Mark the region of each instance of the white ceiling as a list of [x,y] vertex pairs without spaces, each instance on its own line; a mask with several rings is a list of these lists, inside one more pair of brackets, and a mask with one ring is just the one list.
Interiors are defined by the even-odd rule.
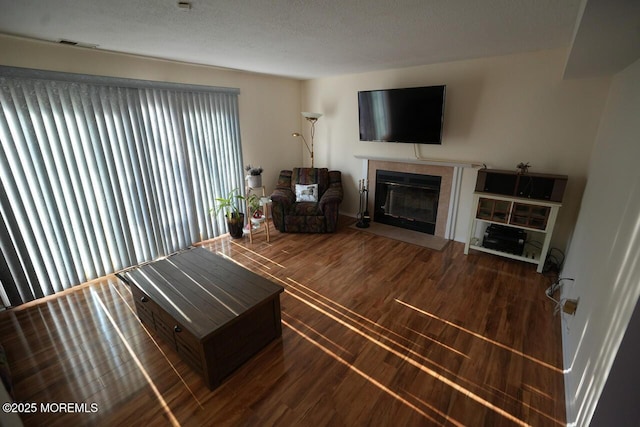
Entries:
[[0,0],[0,33],[58,42],[62,39],[97,45],[100,49],[304,79],[436,63],[462,59],[501,55],[570,46],[582,0],[256,0],[191,0],[191,10],[180,9],[176,0]]

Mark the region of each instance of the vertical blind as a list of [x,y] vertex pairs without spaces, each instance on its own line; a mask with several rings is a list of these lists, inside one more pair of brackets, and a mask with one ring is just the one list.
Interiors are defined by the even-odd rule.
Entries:
[[122,80],[90,82],[70,78],[58,79],[3,75],[0,70],[0,277],[4,304],[15,305],[48,295],[135,264],[152,260],[225,232],[224,219],[208,214],[216,199],[234,188],[243,188],[242,159],[239,131],[238,90],[198,90],[191,87],[155,87],[151,85],[119,84]]

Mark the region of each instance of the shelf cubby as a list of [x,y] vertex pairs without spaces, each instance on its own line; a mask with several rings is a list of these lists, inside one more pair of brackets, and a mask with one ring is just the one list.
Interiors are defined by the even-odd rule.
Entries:
[[[475,192],[474,197],[474,206],[476,206],[476,215],[472,217],[468,236],[465,246],[465,255],[471,249],[526,262],[537,264],[537,271],[542,272],[549,247],[552,233],[561,203],[557,202],[527,199],[515,197]],[[506,252],[483,246],[483,240],[486,228],[491,224],[498,224],[505,227],[521,229],[526,231],[527,235],[522,255]],[[533,242],[539,242],[535,246]]]

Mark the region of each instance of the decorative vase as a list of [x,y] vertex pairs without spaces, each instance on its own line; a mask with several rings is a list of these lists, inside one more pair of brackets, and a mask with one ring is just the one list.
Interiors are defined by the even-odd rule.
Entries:
[[229,233],[232,238],[241,238],[243,235],[244,217],[244,213],[239,213],[237,214],[232,214],[231,218],[227,217],[227,225]]
[[260,175],[249,175],[247,176],[248,186],[251,188],[257,188],[262,187],[262,176]]

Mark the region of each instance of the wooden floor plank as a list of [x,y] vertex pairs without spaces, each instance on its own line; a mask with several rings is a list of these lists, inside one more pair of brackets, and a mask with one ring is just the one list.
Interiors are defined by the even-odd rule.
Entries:
[[0,314],[1,339],[12,365],[16,398],[21,402],[85,402],[99,405],[96,413],[43,413],[23,414],[24,425],[332,425],[506,425],[565,425],[565,414],[559,317],[553,317],[553,306],[543,293],[549,283],[532,265],[475,252],[465,257],[461,243],[450,242],[441,252],[351,229],[344,217],[336,234],[283,234],[272,229],[270,244],[256,238],[253,243],[224,236],[201,245],[285,287],[281,300],[283,328],[282,338],[272,343],[236,371],[214,392],[164,343],[148,331],[135,316],[131,294],[127,286],[111,276]]

